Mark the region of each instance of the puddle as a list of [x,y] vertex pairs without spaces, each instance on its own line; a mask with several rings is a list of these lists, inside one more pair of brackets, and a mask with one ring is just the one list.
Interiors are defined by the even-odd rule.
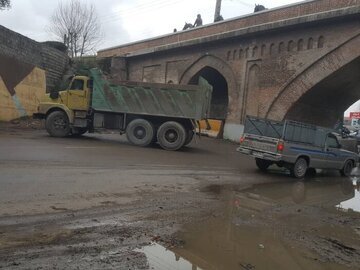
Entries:
[[353,209],[352,210],[360,213],[360,182],[358,177],[354,180],[343,178],[335,178],[330,180],[322,180],[292,182],[270,183],[255,185],[249,188],[242,189],[233,185],[209,185],[202,189],[203,192],[212,193],[217,196],[230,200],[237,206],[243,208],[247,208],[260,211],[267,207],[278,205],[291,205],[295,204],[302,205],[310,205],[323,208],[343,210]]
[[[359,212],[359,187],[358,182],[342,178],[323,179],[319,178],[312,181],[298,182],[289,182],[261,184],[242,189],[235,185],[209,185],[201,191],[212,194],[223,201],[223,207],[217,211],[205,221],[186,225],[177,237],[184,242],[183,247],[167,250],[157,245],[146,247],[142,250],[148,257],[153,269],[246,269],[295,269],[353,269],[354,265],[359,265],[360,239],[352,228],[355,224],[360,224],[356,219],[347,220],[343,213],[339,213],[336,209],[352,209]],[[158,263],[169,259],[165,268]],[[177,260],[184,262],[184,266],[177,266]],[[342,225],[345,219],[346,226]]]
[[177,254],[171,251],[156,243],[151,243],[151,244],[140,249],[135,249],[135,251],[144,253],[146,255],[149,266],[149,269],[162,270],[194,270],[194,269],[198,270],[202,270],[202,269],[191,263]]

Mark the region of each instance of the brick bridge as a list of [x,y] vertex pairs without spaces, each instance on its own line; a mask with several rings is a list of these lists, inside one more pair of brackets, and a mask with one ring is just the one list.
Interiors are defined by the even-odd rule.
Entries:
[[191,84],[197,83],[199,76],[205,77],[214,87],[212,106],[212,118],[225,120],[224,137],[237,141],[242,131],[244,118],[247,114],[281,120],[285,118],[304,121],[331,127],[348,107],[360,98],[360,0],[318,0],[303,2],[210,24],[197,28],[98,51],[98,58],[111,57],[111,72],[120,79],[153,82]]

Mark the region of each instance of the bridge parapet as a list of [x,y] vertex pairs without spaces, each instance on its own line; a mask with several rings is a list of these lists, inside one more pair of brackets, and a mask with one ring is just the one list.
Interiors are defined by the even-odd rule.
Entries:
[[[171,48],[167,46],[191,41],[197,39],[217,35],[247,28],[269,24],[276,22],[285,21],[291,19],[296,19],[296,21],[301,22],[301,17],[309,17],[309,15],[330,12],[331,10],[336,17],[341,15],[338,11],[352,7],[358,8],[360,5],[360,0],[313,0],[309,1],[305,1],[294,4],[272,9],[235,18],[207,25],[154,38],[149,39],[101,50],[97,53],[99,58],[118,56],[124,56],[138,52],[153,52],[153,48],[163,47]],[[322,19],[320,15],[318,19]]]

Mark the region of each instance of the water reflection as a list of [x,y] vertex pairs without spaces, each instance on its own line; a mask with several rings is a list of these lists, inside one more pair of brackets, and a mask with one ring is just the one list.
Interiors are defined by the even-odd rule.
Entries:
[[151,243],[151,244],[140,249],[136,249],[135,251],[142,252],[146,255],[149,265],[149,269],[162,270],[203,270],[196,265],[186,260],[179,255],[171,251],[156,243]]
[[[150,269],[175,269],[183,270],[216,269],[220,270],[237,269],[243,269],[247,270],[258,269],[347,269],[353,266],[352,262],[346,266],[346,260],[342,261],[340,247],[347,247],[353,243],[359,243],[356,233],[350,228],[337,231],[335,227],[330,226],[330,232],[327,231],[327,216],[317,216],[325,209],[330,209],[333,214],[335,209],[352,209],[359,212],[359,190],[360,182],[356,179],[333,178],[327,181],[317,179],[307,182],[293,182],[261,184],[244,189],[233,185],[209,185],[202,191],[209,192],[224,201],[223,207],[205,221],[186,225],[183,230],[177,236],[185,243],[183,247],[169,250],[155,243],[138,250],[145,253],[148,259]],[[325,246],[326,256],[338,256],[338,258],[322,261],[313,249],[321,244],[317,241],[322,241]],[[308,242],[295,242],[302,238],[306,229],[308,230]],[[333,239],[334,235],[342,235],[351,242],[341,242],[342,238]],[[349,248],[344,256],[348,259],[353,256]],[[332,243],[340,243],[332,254]],[[319,220],[325,220],[324,225],[319,226]],[[315,241],[311,236],[318,237]]]

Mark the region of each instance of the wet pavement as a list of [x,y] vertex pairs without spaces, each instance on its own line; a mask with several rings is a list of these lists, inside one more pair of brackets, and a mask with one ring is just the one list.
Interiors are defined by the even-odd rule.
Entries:
[[0,127],[0,268],[9,269],[179,269],[360,269],[360,178],[356,174],[350,178],[341,178],[337,172],[320,171],[301,182],[288,177],[288,172],[273,167],[265,174],[258,171],[253,161],[236,153],[234,144],[208,138],[204,138],[180,152],[167,152],[155,146],[149,149],[130,146],[123,137],[113,134],[88,135],[83,138],[54,139],[49,137],[41,130],[4,129]]

